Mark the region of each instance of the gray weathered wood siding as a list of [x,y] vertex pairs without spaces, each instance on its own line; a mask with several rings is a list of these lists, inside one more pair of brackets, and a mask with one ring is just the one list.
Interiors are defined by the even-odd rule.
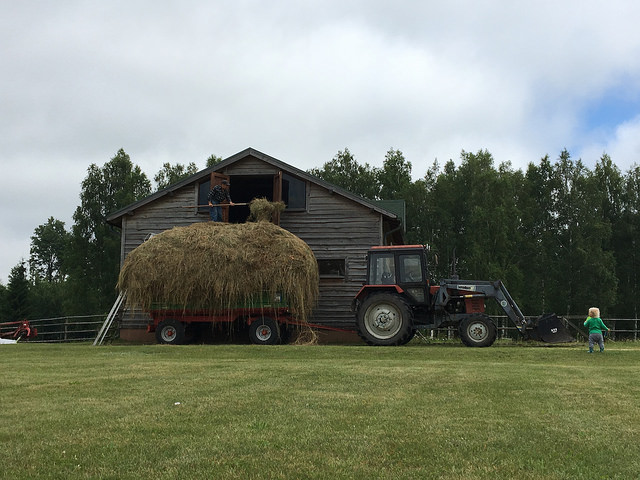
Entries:
[[202,219],[208,220],[208,215],[196,214],[196,208],[183,208],[197,204],[197,185],[189,185],[163,198],[159,201],[148,204],[135,211],[133,215],[125,215],[122,220],[121,258],[123,262],[127,254],[143,242],[151,234],[156,234],[176,226],[186,226]]
[[278,173],[279,169],[272,165],[268,164],[257,158],[250,156],[229,166],[220,172],[229,175],[273,175]]
[[350,310],[351,302],[366,278],[366,253],[370,246],[381,244],[381,218],[379,214],[344,197],[335,194],[315,184],[307,184],[307,212],[283,212],[280,225],[301,238],[312,248],[318,260],[333,259],[345,261],[345,278],[320,278],[320,295],[318,305],[313,314],[311,322],[341,327],[354,327],[354,316]]
[[[305,211],[284,211],[281,215],[280,225],[308,243],[319,260],[345,260],[345,278],[320,278],[320,298],[311,320],[315,323],[341,327],[354,327],[354,317],[350,309],[351,301],[362,285],[366,276],[366,253],[370,246],[383,244],[383,219],[381,214],[366,206],[341,195],[334,193],[320,185],[306,180],[307,205]],[[145,205],[122,217],[122,240],[121,259],[148,238],[149,234],[156,234],[176,226],[186,226],[195,222],[208,221],[208,214],[197,213],[197,208],[182,208],[197,204],[198,192],[198,180]],[[256,158],[248,157],[229,166],[220,172],[231,176],[250,175],[271,175],[277,173],[278,169]],[[148,318],[145,313],[128,311],[124,315],[122,328],[139,328],[147,323]]]

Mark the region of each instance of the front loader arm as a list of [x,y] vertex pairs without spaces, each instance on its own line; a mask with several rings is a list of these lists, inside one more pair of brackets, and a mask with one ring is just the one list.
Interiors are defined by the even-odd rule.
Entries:
[[527,321],[517,304],[511,296],[505,286],[500,280],[492,282],[488,281],[447,279],[441,281],[440,287],[435,302],[435,307],[443,307],[452,299],[480,297],[489,298],[494,298],[521,334],[526,337],[525,329],[527,325]]

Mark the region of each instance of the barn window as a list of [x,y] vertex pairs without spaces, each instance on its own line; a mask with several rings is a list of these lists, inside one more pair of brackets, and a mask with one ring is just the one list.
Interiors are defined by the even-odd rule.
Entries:
[[[207,181],[200,183],[198,187],[198,205],[204,205],[204,206],[208,205],[208,194],[210,190],[210,182],[208,179]],[[209,207],[200,207],[198,211],[201,213],[209,213]]]
[[319,272],[320,277],[329,278],[344,278],[346,274],[346,261],[343,259],[319,259],[317,260]]
[[282,174],[282,200],[287,206],[287,210],[302,209],[306,209],[306,183],[299,179],[285,173]]

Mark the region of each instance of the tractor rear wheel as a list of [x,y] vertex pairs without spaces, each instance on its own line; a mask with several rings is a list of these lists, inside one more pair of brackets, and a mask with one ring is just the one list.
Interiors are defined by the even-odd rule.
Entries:
[[168,319],[160,322],[156,328],[155,335],[158,343],[171,344],[176,345],[185,343],[186,338],[185,333],[185,325],[181,322],[175,319]]
[[495,342],[497,335],[497,330],[494,324],[488,315],[476,314],[469,316],[460,322],[458,329],[461,340],[466,346],[473,347],[486,347],[490,346]]
[[409,342],[415,332],[410,309],[404,299],[398,295],[387,293],[379,293],[367,297],[360,306],[357,313],[357,323],[358,333],[363,340],[370,345],[385,346],[403,345]]

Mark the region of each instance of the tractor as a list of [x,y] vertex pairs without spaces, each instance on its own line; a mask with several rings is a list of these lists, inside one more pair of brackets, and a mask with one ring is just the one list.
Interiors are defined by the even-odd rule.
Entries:
[[367,254],[367,280],[354,299],[351,307],[355,310],[358,334],[367,344],[381,346],[402,345],[408,343],[419,329],[433,329],[441,327],[456,326],[462,343],[471,347],[489,347],[495,342],[497,335],[496,325],[485,312],[486,300],[493,297],[524,338],[553,343],[575,341],[559,318],[554,314],[545,314],[534,320],[527,320],[501,281],[460,280],[456,275],[433,283],[429,277],[426,248],[422,245],[372,247]]

